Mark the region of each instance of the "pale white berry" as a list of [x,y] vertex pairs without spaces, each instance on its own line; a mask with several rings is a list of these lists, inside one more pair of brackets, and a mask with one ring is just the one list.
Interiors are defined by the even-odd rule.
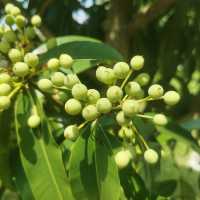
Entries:
[[129,117],[133,117],[135,114],[139,112],[139,108],[140,104],[135,100],[133,100],[127,99],[129,100],[125,100],[122,105],[122,109],[125,115],[125,116]]
[[151,88],[148,89],[148,93],[150,97],[155,98],[159,98],[163,96],[164,90],[162,86],[158,84],[155,84],[149,87]]
[[97,105],[97,109],[99,113],[104,113],[102,114],[109,113],[112,109],[112,105],[110,101],[108,100],[110,99],[104,98],[100,98],[97,102],[96,107]]
[[168,121],[165,115],[163,114],[156,114],[155,116],[154,114],[153,121],[156,125],[160,125],[163,126],[167,124],[168,122]]
[[144,64],[144,60],[143,56],[138,55],[136,56],[135,56],[131,59],[130,64],[132,68],[132,69],[137,70],[139,70],[143,68]]
[[126,78],[126,77],[128,74],[130,69],[128,64],[125,62],[119,62],[115,64],[113,68],[113,70],[115,74],[118,79],[122,79]]
[[180,95],[175,91],[169,91],[165,93],[163,97],[165,103],[168,105],[172,106],[176,104],[180,101]]
[[60,63],[61,67],[63,67],[67,69],[72,67],[72,65],[74,61],[70,55],[66,54],[61,54],[59,58]]
[[157,163],[159,158],[158,154],[155,150],[151,149],[147,149],[144,153],[144,157],[145,161],[149,163],[149,164],[153,164]]
[[122,169],[126,167],[129,163],[131,159],[131,154],[129,150],[122,150],[118,152],[117,152],[115,156],[115,161],[119,169]]
[[67,139],[71,140],[75,140],[79,135],[79,130],[77,126],[75,125],[70,125],[66,127],[64,131],[64,137]]
[[41,122],[40,117],[38,115],[34,114],[35,115],[30,116],[28,119],[27,123],[30,128],[35,128],[39,126]]
[[69,99],[65,104],[65,111],[70,115],[74,116],[80,114],[82,110],[82,106],[80,102],[78,100],[74,99]]

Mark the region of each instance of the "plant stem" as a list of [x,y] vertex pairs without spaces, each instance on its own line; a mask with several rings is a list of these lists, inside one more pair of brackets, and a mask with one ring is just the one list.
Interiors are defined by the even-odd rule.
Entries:
[[131,127],[136,134],[136,135],[140,141],[141,141],[144,146],[144,147],[146,150],[150,148],[149,147],[145,140],[139,133],[136,128],[132,125]]
[[23,85],[24,84],[20,84],[7,96],[10,98],[11,98],[20,90]]
[[133,70],[131,69],[127,76],[122,83],[120,87],[122,89],[123,89],[128,80],[132,74],[133,72]]
[[78,126],[78,129],[82,129],[88,122],[89,121],[86,121],[84,122]]
[[137,114],[136,116],[143,118],[152,119],[154,117],[147,115]]

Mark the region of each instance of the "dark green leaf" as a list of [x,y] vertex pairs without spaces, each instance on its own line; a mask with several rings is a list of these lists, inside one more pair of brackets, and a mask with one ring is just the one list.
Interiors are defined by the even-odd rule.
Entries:
[[12,108],[10,109],[0,113],[0,125],[1,129],[0,134],[0,179],[3,183],[4,186],[12,188],[13,184],[12,180],[12,176],[10,162],[10,145],[11,127],[13,118],[12,117],[12,113],[13,109]]
[[95,143],[92,135],[90,135],[90,129],[91,128],[87,127],[81,132],[81,135],[74,144],[71,149],[71,154],[69,166],[69,174],[72,191],[76,199],[87,199],[94,200],[99,199],[98,196],[98,190],[96,176],[96,172],[95,168],[94,157]]
[[96,167],[97,181],[99,190],[100,200],[104,200],[107,199],[111,200],[115,200],[119,199],[121,191],[120,180],[119,181],[118,169],[114,160],[111,148],[111,145],[106,134],[107,134],[103,128],[100,124],[97,124],[97,127],[95,133],[95,159]]
[[176,189],[177,185],[177,181],[175,180],[165,180],[167,181],[156,182],[154,185],[154,187],[155,193],[159,194],[161,196],[168,197],[172,195]]
[[95,66],[99,63],[103,62],[114,61],[118,61],[123,60],[123,58],[116,50],[109,46],[103,43],[99,43],[91,41],[75,41],[77,42],[72,42],[66,43],[56,47],[53,49],[45,53],[40,56],[40,60],[41,64],[46,63],[50,58],[54,57],[58,57],[62,53],[66,53],[72,56],[75,61],[73,68],[76,73],[79,73],[85,70]]
[[[63,163],[62,158],[61,151],[53,139],[52,135],[47,119],[46,119],[41,106],[36,96],[34,94],[34,101],[30,94],[28,97],[26,93],[20,93],[17,98],[15,106],[15,123],[17,136],[18,146],[19,146],[21,162],[27,179],[35,199],[46,200],[53,199],[60,200],[69,199],[69,200],[73,199],[69,187],[68,182]],[[41,118],[41,126],[33,130],[27,126],[27,120],[31,113],[33,103],[36,104],[38,113]],[[16,182],[19,183],[17,179],[16,178]]]

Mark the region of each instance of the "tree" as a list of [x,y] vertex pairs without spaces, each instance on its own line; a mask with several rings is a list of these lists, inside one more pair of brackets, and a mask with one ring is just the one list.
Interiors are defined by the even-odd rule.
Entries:
[[92,199],[157,199],[194,199],[199,196],[198,175],[199,166],[195,162],[199,157],[199,131],[199,92],[200,88],[199,55],[199,13],[200,3],[196,0],[188,0],[183,2],[178,0],[142,1],[120,0],[102,1],[57,1],[51,0],[45,1],[24,1],[16,3],[18,7],[1,0],[0,51],[0,124],[2,128],[0,134],[0,179],[2,183],[0,192],[2,199],[8,198],[23,199]]

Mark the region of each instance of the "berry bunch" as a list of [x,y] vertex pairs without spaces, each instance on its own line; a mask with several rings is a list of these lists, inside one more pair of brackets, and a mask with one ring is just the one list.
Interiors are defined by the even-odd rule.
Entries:
[[[72,98],[69,99],[65,104],[65,110],[69,115],[76,116],[81,115],[85,122],[97,121],[100,116],[109,114],[111,112],[115,114],[116,121],[120,127],[119,129],[118,136],[124,140],[133,141],[136,135],[136,131],[132,119],[135,116],[147,118],[157,125],[167,125],[167,119],[165,115],[160,113],[153,116],[141,114],[144,112],[145,106],[149,101],[163,100],[166,104],[171,106],[177,104],[180,99],[180,95],[175,91],[169,91],[165,92],[162,86],[158,84],[154,84],[149,87],[147,92],[148,94],[146,97],[143,86],[147,86],[150,80],[149,74],[141,73],[134,78],[134,80],[130,80],[133,73],[143,68],[144,64],[144,58],[141,56],[135,56],[130,60],[130,65],[125,62],[119,62],[115,64],[113,68],[103,67],[105,66],[99,66],[96,71],[96,77],[98,81],[108,86],[107,90],[105,95],[101,95],[99,91],[95,89],[88,89],[87,86],[80,82],[77,77],[71,78],[76,75],[71,74],[66,79],[69,84],[65,84],[71,91]],[[131,158],[129,150],[125,149],[116,154],[116,162],[120,168],[127,165]],[[66,127],[64,134],[65,138],[75,140],[78,136],[79,127],[73,124]],[[147,149],[144,154],[144,159],[151,164],[156,163],[158,159],[158,155],[155,150],[148,148]]]
[[[106,94],[102,94],[96,89],[90,89],[80,81],[77,75],[73,73],[72,67],[74,60],[69,54],[62,54],[57,58],[51,58],[45,65],[41,65],[38,55],[32,51],[37,45],[37,39],[46,40],[44,36],[39,29],[42,21],[38,15],[34,15],[29,22],[22,14],[20,9],[12,4],[5,5],[5,25],[0,26],[0,54],[2,54],[6,61],[0,69],[0,112],[9,108],[13,96],[22,88],[28,88],[33,85],[45,95],[49,95],[55,100],[64,104],[66,113],[72,116],[81,116],[83,123],[79,126],[75,124],[71,124],[64,129],[64,138],[74,140],[79,136],[79,129],[89,122],[94,124],[98,122],[98,118],[111,113],[115,115],[115,120],[118,125],[118,137],[128,144],[135,144],[135,139],[138,138],[142,141],[146,149],[144,153],[144,158],[147,162],[152,164],[156,163],[159,158],[158,153],[154,150],[149,148],[145,141],[137,131],[132,120],[134,116],[145,118],[157,125],[167,125],[167,117],[163,114],[159,113],[152,116],[144,114],[145,107],[149,101],[163,100],[167,105],[172,106],[178,103],[180,99],[180,95],[175,91],[169,91],[165,92],[162,86],[158,84],[153,84],[145,91],[150,81],[150,76],[146,73],[138,73],[144,66],[144,57],[139,55],[133,57],[129,64],[125,62],[118,62],[111,68],[103,66],[99,66],[96,71],[96,77],[98,81],[107,86]],[[126,148],[116,154],[115,160],[120,169],[128,165],[133,156],[129,150]],[[26,122],[30,128],[36,128],[40,125],[41,121],[40,117],[34,104],[30,115]],[[56,46],[56,40],[53,38],[47,41],[47,48],[50,49]],[[70,73],[66,75],[61,70],[66,68]]]
[[[5,14],[4,18],[5,22],[4,24],[0,25],[0,54],[5,62],[1,62],[0,67],[0,110],[1,112],[9,108],[11,100],[18,91],[22,88],[29,88],[30,84],[34,84],[33,80],[36,78],[37,79],[38,72],[45,71],[46,67],[40,65],[39,57],[33,50],[42,42],[46,41],[45,37],[42,33],[39,28],[41,25],[42,21],[39,15],[35,15],[29,20],[24,16],[19,8],[12,4],[8,3],[5,7]],[[45,92],[49,91],[54,87],[61,87],[64,83],[65,76],[60,72],[55,72],[61,66],[65,68],[71,67],[73,60],[70,56],[66,54],[62,54],[59,59],[53,58],[48,61],[47,66],[48,70],[52,73],[51,80],[45,79],[39,80],[37,84],[40,90]],[[31,115],[27,121],[28,126],[32,128],[36,128],[40,123],[40,118],[37,112],[36,108],[34,108]],[[50,49],[56,46],[56,41],[53,37],[46,42],[47,49]],[[74,80],[75,82],[75,75],[69,77],[69,81],[66,77],[66,84],[70,84]],[[60,92],[59,94],[63,95],[61,91],[56,91],[57,93]]]

